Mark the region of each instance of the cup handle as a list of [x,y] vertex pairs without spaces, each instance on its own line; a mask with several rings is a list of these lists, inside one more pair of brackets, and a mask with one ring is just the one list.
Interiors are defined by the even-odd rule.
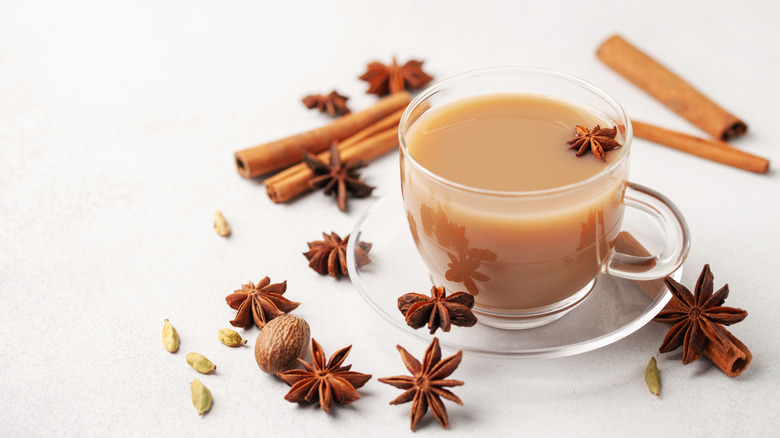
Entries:
[[642,256],[630,255],[613,251],[604,268],[605,273],[626,279],[642,281],[657,279],[667,276],[679,268],[686,258],[690,248],[690,234],[684,218],[677,207],[666,197],[654,190],[638,184],[627,182],[623,194],[623,202],[625,206],[639,210],[652,218],[660,227],[665,242],[664,247],[660,253],[655,255]]

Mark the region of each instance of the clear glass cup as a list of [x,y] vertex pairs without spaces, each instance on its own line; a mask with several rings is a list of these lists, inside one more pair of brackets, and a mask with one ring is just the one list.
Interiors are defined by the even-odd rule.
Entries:
[[[596,276],[603,273],[640,282],[665,277],[682,266],[690,245],[689,233],[683,216],[670,200],[652,189],[628,182],[630,152],[632,133],[630,120],[617,102],[595,86],[567,74],[536,68],[504,67],[479,70],[452,77],[424,91],[413,100],[402,117],[399,129],[401,156],[401,187],[404,206],[414,242],[436,285],[444,285],[450,292],[467,291],[475,296],[475,311],[481,323],[495,327],[512,329],[537,327],[558,319],[586,299],[593,288]],[[497,93],[521,93],[562,99],[583,108],[619,129],[623,146],[609,153],[618,155],[596,175],[575,183],[546,190],[510,192],[469,187],[443,178],[420,165],[409,152],[406,135],[422,115],[449,103],[472,97]],[[646,256],[627,255],[614,251],[615,242],[620,231],[642,234],[643,230],[623,229],[622,222],[626,206],[641,212],[662,235],[664,244]],[[549,223],[555,223],[554,235],[561,238],[539,237],[534,231],[542,224],[549,228]]]

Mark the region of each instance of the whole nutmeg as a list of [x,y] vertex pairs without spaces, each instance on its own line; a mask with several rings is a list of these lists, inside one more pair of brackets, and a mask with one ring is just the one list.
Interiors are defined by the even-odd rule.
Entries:
[[297,368],[298,364],[298,358],[304,358],[307,352],[310,336],[310,328],[306,321],[293,315],[285,314],[270,321],[261,331],[257,337],[255,345],[255,357],[260,369],[267,373],[274,374]]

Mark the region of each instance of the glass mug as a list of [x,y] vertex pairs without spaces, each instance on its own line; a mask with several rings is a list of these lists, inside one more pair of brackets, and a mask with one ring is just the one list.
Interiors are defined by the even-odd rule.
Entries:
[[[686,258],[690,244],[686,222],[674,204],[658,192],[628,181],[632,128],[628,116],[615,100],[588,82],[566,74],[537,68],[504,67],[479,70],[452,77],[420,93],[410,104],[403,115],[399,125],[401,186],[403,202],[413,239],[435,285],[443,285],[451,293],[466,291],[475,296],[475,312],[482,324],[511,329],[536,327],[556,320],[587,298],[594,287],[597,275],[604,274],[640,281],[662,278],[677,270]],[[529,191],[501,191],[470,187],[439,176],[417,162],[408,149],[409,133],[421,116],[442,106],[468,98],[498,93],[514,93],[560,99],[573,104],[617,127],[622,137],[622,146],[608,153],[618,155],[594,176],[557,188]],[[657,254],[641,257],[616,252],[614,246],[622,225],[626,207],[636,209],[656,225],[663,235],[664,246]]]

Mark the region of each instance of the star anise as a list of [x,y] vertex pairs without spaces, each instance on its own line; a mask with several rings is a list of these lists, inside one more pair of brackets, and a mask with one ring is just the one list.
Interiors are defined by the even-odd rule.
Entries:
[[302,101],[307,108],[312,109],[316,107],[319,111],[324,112],[331,116],[343,115],[351,112],[346,103],[348,98],[339,94],[337,91],[333,91],[327,95],[315,94],[317,95],[309,95],[303,98]]
[[421,61],[411,60],[402,66],[398,65],[394,56],[391,66],[388,66],[379,62],[371,62],[368,66],[367,70],[359,79],[369,82],[369,88],[366,93],[372,94],[376,94],[381,96],[390,93],[397,93],[409,89],[418,89],[434,79],[423,71]]
[[369,196],[375,187],[368,185],[359,179],[360,175],[357,170],[366,166],[365,162],[359,161],[342,163],[336,143],[331,144],[329,164],[319,160],[316,156],[306,153],[303,159],[314,174],[309,183],[310,187],[315,189],[323,188],[326,195],[334,194],[337,199],[339,210],[346,211],[348,191],[353,197],[360,198]]
[[[309,260],[309,267],[322,275],[328,274],[333,277],[338,277],[342,275],[348,275],[346,250],[350,236],[349,234],[342,240],[338,234],[331,232],[331,234],[323,233],[323,240],[319,241],[307,242],[310,251],[302,254]],[[368,242],[359,241],[356,245],[356,261],[359,267],[363,266],[371,261],[367,254],[371,250],[372,244]]]
[[597,124],[592,131],[578,124],[575,128],[575,137],[566,143],[571,145],[569,149],[577,149],[576,156],[581,156],[585,154],[588,149],[598,158],[604,163],[606,160],[606,151],[614,149],[621,145],[614,139],[617,133],[617,127],[609,128],[601,128]]
[[312,364],[299,359],[305,370],[289,370],[276,375],[292,388],[284,398],[291,402],[298,403],[319,401],[321,409],[328,413],[334,401],[341,404],[348,404],[360,398],[356,390],[364,385],[373,376],[351,371],[351,365],[341,366],[351,349],[351,346],[346,347],[333,354],[326,364],[323,349],[313,338],[311,344]]
[[726,330],[721,324],[730,325],[744,320],[747,315],[746,311],[736,308],[722,306],[729,293],[727,284],[713,294],[713,283],[714,277],[710,269],[709,265],[705,265],[696,285],[694,294],[670,277],[666,277],[664,281],[672,293],[673,297],[669,304],[655,317],[653,321],[673,323],[674,325],[667,334],[659,351],[663,353],[671,351],[683,345],[683,364],[691,363],[703,355],[706,343],[712,342],[721,350],[726,350],[730,342]]
[[451,261],[448,265],[449,270],[445,272],[445,278],[449,281],[462,283],[468,292],[473,295],[477,295],[479,290],[474,280],[483,282],[488,281],[490,277],[476,270],[481,266],[482,261],[493,261],[497,258],[497,254],[488,249],[471,248],[464,254],[457,256],[449,252],[447,254]]
[[438,338],[434,338],[426,350],[422,364],[403,348],[399,344],[397,347],[407,368],[413,376],[397,376],[377,379],[381,382],[407,391],[389,403],[395,405],[413,401],[410,413],[412,431],[430,408],[437,421],[446,429],[449,425],[446,409],[440,397],[462,405],[462,400],[444,387],[462,386],[464,382],[457,380],[447,380],[443,379],[455,371],[462,359],[462,350],[454,355],[442,360]]
[[234,291],[234,293],[226,297],[226,301],[231,308],[238,310],[236,317],[230,322],[233,326],[247,328],[254,324],[261,329],[270,321],[275,318],[291,311],[298,307],[300,303],[291,301],[281,296],[286,290],[286,280],[282,283],[270,284],[270,279],[266,276],[256,286],[252,282],[242,285],[242,289]]
[[474,297],[466,292],[459,292],[447,296],[444,287],[432,286],[430,296],[414,293],[407,293],[398,298],[398,308],[405,317],[407,324],[414,329],[422,328],[427,322],[431,335],[440,328],[445,332],[449,332],[451,324],[457,326],[470,327],[477,323],[477,319],[470,309],[474,306]]

